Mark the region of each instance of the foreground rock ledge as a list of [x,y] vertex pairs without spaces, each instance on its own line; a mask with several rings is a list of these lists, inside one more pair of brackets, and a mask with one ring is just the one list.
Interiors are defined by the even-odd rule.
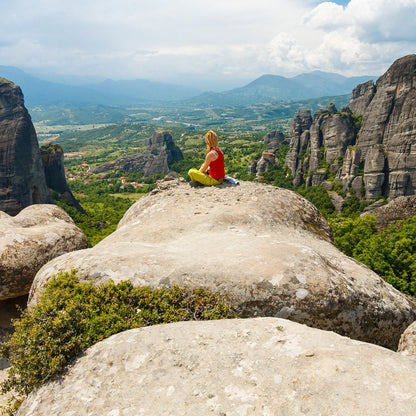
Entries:
[[225,415],[229,416],[262,415],[296,416],[300,415],[321,416],[348,415],[407,416],[416,414],[416,362],[384,348],[351,340],[333,333],[310,328],[286,320],[274,318],[175,323],[132,330],[118,334],[91,347],[69,370],[62,380],[47,384],[29,396],[20,409],[18,416],[121,415],[125,416],[164,415],[192,416],[199,415]]
[[61,256],[44,266],[36,276],[30,295],[30,304],[35,305],[48,280],[59,271],[68,271],[75,267],[81,280],[91,279],[97,284],[111,279],[115,282],[130,280],[135,285],[149,285],[153,287],[167,287],[174,284],[190,287],[203,287],[229,295],[240,317],[271,316],[285,318],[323,329],[336,331],[342,335],[396,349],[401,334],[415,319],[416,301],[400,293],[363,265],[339,252],[331,242],[331,229],[317,209],[301,196],[288,190],[257,183],[243,182],[237,187],[226,186],[194,188],[177,180],[161,183],[158,189],[143,197],[126,212],[116,231],[93,248]]
[[28,294],[33,280],[40,268],[50,260],[65,253],[84,248],[88,246],[86,237],[65,211],[55,205],[47,204],[38,204],[27,207],[13,218],[0,210],[0,300],[17,297]]

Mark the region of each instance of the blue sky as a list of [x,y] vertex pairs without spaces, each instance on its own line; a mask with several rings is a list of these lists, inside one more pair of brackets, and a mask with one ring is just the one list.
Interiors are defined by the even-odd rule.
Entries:
[[339,73],[345,75],[380,75],[399,57],[416,52],[416,0],[357,0],[324,2],[316,0],[73,0],[37,0],[35,5],[32,0],[0,0],[2,23],[0,27],[0,65],[12,65],[36,74],[55,74],[120,79],[145,78],[198,86],[204,89],[221,85],[237,86],[267,73],[286,76],[317,70]]

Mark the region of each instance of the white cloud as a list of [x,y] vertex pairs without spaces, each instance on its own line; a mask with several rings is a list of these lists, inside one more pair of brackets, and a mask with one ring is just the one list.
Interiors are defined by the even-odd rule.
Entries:
[[121,0],[73,0],[66,2],[51,0],[38,0],[35,8],[31,0],[13,0],[1,5],[3,18],[0,28],[0,65],[10,65],[59,73],[100,75],[115,78],[146,78],[185,81],[193,77],[208,78],[252,79],[265,73],[271,73],[288,76],[316,69],[347,74],[379,74],[389,66],[394,59],[414,51],[416,44],[416,31],[412,28],[416,18],[416,0],[352,0],[344,6],[335,3],[316,0]]

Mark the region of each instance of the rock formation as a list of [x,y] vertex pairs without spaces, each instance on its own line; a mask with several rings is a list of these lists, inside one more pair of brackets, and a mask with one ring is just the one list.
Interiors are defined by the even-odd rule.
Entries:
[[80,280],[92,279],[97,284],[110,279],[116,282],[128,279],[135,285],[149,285],[153,287],[167,287],[174,284],[191,287],[203,287],[229,295],[235,308],[242,317],[265,316],[281,317],[396,349],[401,334],[408,325],[415,320],[416,300],[400,293],[366,267],[338,251],[332,243],[330,226],[316,208],[301,196],[288,190],[253,182],[241,182],[239,187],[231,187],[224,183],[217,187],[191,188],[185,181],[173,180],[160,183],[158,188],[143,197],[126,212],[116,231],[91,249],[66,254],[49,262],[37,274],[31,289],[30,304],[34,305],[48,280],[57,272],[77,269]]
[[0,77],[0,210],[14,216],[27,206],[34,204],[54,203],[47,186],[36,134],[29,113],[25,107],[22,91],[18,86]]
[[40,148],[45,174],[47,185],[51,190],[57,192],[58,199],[65,201],[69,205],[74,207],[81,212],[85,212],[73,195],[66,181],[64,163],[64,155],[62,147],[58,144],[47,144],[49,145],[44,145]]
[[398,350],[401,354],[405,355],[412,359],[416,360],[416,322],[414,322],[405,330],[400,339]]
[[374,209],[369,210],[363,215],[370,214],[375,216],[377,229],[379,232],[387,228],[390,223],[400,220],[408,219],[416,216],[416,196],[409,196],[407,197],[399,197],[391,201],[387,204],[379,207],[374,207]]
[[55,205],[45,204],[40,204],[27,207],[14,217],[0,211],[0,300],[21,296],[29,293],[29,289],[36,274],[40,268],[50,260],[65,253],[87,247],[87,241],[85,236],[68,215],[60,208]]
[[171,135],[165,131],[156,131],[149,140],[147,149],[142,153],[138,154],[128,155],[114,161],[105,163],[101,165],[92,168],[92,172],[107,172],[117,170],[124,170],[129,172],[138,171],[143,172],[144,177],[148,177],[160,173],[165,175],[169,173],[169,168],[172,163],[182,160],[183,156],[181,150],[174,143]]
[[276,155],[276,151],[277,152],[282,143],[287,144],[286,140],[283,134],[280,130],[275,130],[266,134],[264,138],[264,142],[266,149],[262,154],[261,158],[256,164],[252,163],[249,167],[248,174],[257,173],[256,179],[261,179],[261,175],[268,170],[274,165],[279,165],[279,161]]
[[416,362],[401,355],[377,346],[351,340],[333,333],[310,328],[286,320],[274,318],[185,322],[141,328],[120,333],[96,344],[74,363],[60,380],[48,383],[35,391],[24,401],[16,416],[85,415],[172,415],[189,416],[213,414],[234,416],[249,415],[344,415],[410,416],[416,414]]
[[[340,167],[340,162],[348,151],[348,147],[355,143],[356,130],[353,120],[349,112],[338,112],[334,105],[330,104],[325,110],[316,111],[312,123],[305,122],[308,118],[308,113],[303,110],[296,115],[293,121],[290,133],[290,149],[286,159],[286,164],[292,172],[294,186],[298,186],[305,182],[307,186],[315,186],[320,184],[326,179],[327,173],[325,167],[320,165],[323,159],[333,172],[337,172]],[[303,119],[303,124],[298,121]]]
[[376,88],[373,81],[369,81],[359,85],[353,89],[350,102],[348,107],[353,114],[364,114],[368,106],[372,100],[376,91]]
[[[415,195],[416,188],[416,55],[409,55],[394,62],[387,72],[377,80],[376,86],[370,81],[356,87],[353,91],[349,106],[341,112],[334,112],[333,108],[317,111],[312,123],[304,110],[295,116],[290,133],[290,149],[286,159],[286,164],[292,172],[294,187],[303,183],[307,186],[319,184],[326,180],[331,173],[335,175],[335,180],[341,183],[345,193],[351,192],[351,187],[358,197],[371,201],[380,196],[387,197],[391,200],[400,196]],[[363,116],[361,124],[359,115]]]

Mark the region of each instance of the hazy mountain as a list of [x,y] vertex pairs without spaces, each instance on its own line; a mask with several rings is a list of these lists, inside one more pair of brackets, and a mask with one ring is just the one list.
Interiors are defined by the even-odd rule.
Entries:
[[333,96],[350,94],[354,87],[369,80],[377,78],[372,76],[350,77],[345,77],[338,74],[315,71],[307,74],[302,74],[292,78],[286,78],[281,76],[271,75],[264,75],[260,77],[243,87],[219,93],[205,93],[191,99],[187,101],[196,105],[232,106],[237,105],[249,105],[258,103],[293,100],[299,100],[315,98],[326,96]]
[[33,76],[17,68],[8,66],[0,66],[0,76],[9,80],[20,86],[25,96],[25,101],[28,106],[42,105],[61,104],[84,105],[89,104],[108,105],[106,106],[117,105],[148,104],[155,102],[166,102],[176,100],[185,99],[201,93],[201,90],[170,84],[146,80],[117,81],[109,80],[94,84],[82,85],[69,85],[61,83],[47,81]]
[[8,66],[0,66],[0,76],[8,79],[21,87],[25,97],[25,101],[28,106],[63,104],[75,106],[96,105],[115,106],[142,105],[158,104],[182,100],[187,104],[202,106],[206,105],[221,106],[250,105],[258,103],[308,99],[313,98],[350,94],[356,85],[375,78],[370,76],[348,78],[338,74],[316,71],[291,78],[274,75],[264,75],[244,86],[219,93],[209,92],[201,94],[201,90],[189,87],[141,79],[116,81],[109,79],[104,81],[82,85],[69,85],[64,83],[52,82],[31,75],[17,68]]

